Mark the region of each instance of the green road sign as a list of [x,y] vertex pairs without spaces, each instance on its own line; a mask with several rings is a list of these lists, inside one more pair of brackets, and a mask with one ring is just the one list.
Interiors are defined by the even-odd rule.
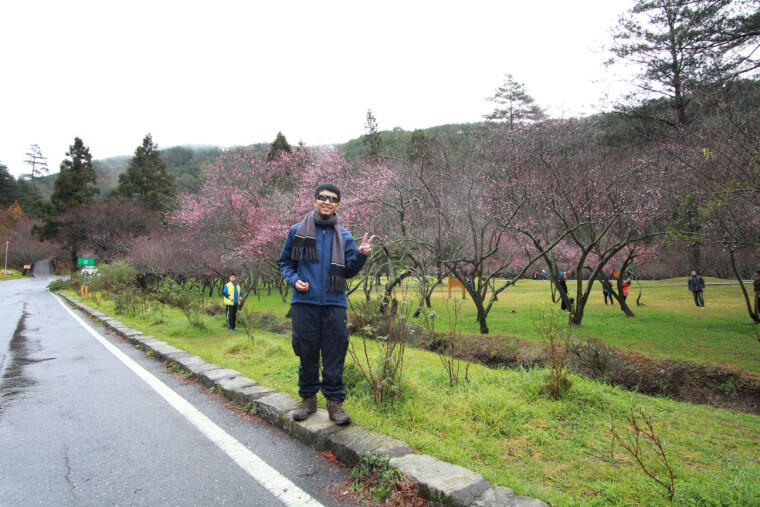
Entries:
[[95,258],[79,257],[77,263],[78,266],[94,266],[95,264]]

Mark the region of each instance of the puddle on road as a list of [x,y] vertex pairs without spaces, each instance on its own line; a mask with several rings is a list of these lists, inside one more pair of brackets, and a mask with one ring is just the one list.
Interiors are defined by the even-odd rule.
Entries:
[[53,358],[35,359],[30,357],[31,353],[40,351],[39,342],[32,342],[23,334],[26,330],[25,323],[28,314],[25,306],[9,345],[9,351],[4,358],[5,368],[0,385],[0,415],[13,399],[21,395],[38,382],[24,374],[24,370],[27,365],[46,361]]

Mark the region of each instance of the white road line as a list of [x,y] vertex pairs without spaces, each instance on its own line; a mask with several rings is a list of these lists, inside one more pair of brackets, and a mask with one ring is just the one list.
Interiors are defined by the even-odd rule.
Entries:
[[225,453],[247,473],[286,505],[299,506],[321,506],[321,504],[273,468],[198,410],[173,390],[117,348],[74,313],[61,299],[51,293],[71,316],[110,352],[150,386],[205,436]]

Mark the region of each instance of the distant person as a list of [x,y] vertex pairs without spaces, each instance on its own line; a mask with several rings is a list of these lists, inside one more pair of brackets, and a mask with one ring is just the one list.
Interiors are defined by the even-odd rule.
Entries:
[[621,287],[621,292],[622,292],[621,296],[620,296],[623,302],[625,302],[629,293],[629,288],[631,284],[631,280],[632,279],[628,278],[622,282]]
[[314,191],[313,208],[301,221],[290,228],[279,258],[279,267],[284,280],[294,288],[291,299],[292,331],[292,346],[300,361],[298,376],[299,396],[303,399],[292,415],[294,420],[301,422],[317,411],[317,394],[320,390],[326,399],[329,419],[339,425],[349,424],[352,420],[342,407],[346,392],[343,378],[345,358],[348,349],[346,280],[359,273],[371,252],[371,242],[375,236],[364,235],[358,246],[350,232],[340,225],[337,213],[342,192],[333,184],[320,184]]
[[569,309],[565,301],[565,298],[561,298],[561,309],[569,311],[572,306],[574,302],[574,298],[569,297],[568,289],[566,281],[567,277],[567,271],[560,271],[560,277],[558,285],[561,290],[561,294],[564,294],[569,301],[570,307]]
[[226,320],[229,333],[230,332],[235,332],[237,311],[240,303],[241,303],[240,290],[237,281],[237,277],[236,273],[232,273],[229,278],[229,282],[224,286],[222,292],[226,309]]
[[705,286],[704,280],[701,276],[697,275],[697,271],[693,270],[690,277],[688,281],[688,289],[692,292],[695,304],[698,307],[704,307],[704,298],[703,293]]
[[606,304],[607,306],[609,298],[609,304],[614,305],[614,299],[612,295],[612,288],[611,284],[609,280],[602,280],[602,287],[605,306]]
[[755,270],[753,283],[755,296],[755,302],[754,309],[756,315],[760,315],[760,269]]

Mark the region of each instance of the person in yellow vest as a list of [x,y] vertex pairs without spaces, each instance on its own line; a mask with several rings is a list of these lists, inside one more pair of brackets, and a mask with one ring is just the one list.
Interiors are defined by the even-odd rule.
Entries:
[[242,299],[240,293],[240,288],[237,282],[237,277],[236,273],[232,273],[229,278],[229,282],[224,286],[222,292],[224,299],[224,303],[226,307],[226,318],[228,330],[230,332],[235,332],[237,311]]

